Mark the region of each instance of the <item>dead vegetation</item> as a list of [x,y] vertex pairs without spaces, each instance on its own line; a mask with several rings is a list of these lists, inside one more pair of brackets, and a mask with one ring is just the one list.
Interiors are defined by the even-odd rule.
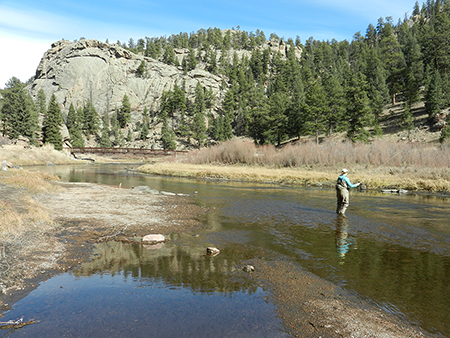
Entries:
[[162,162],[140,166],[139,171],[161,175],[207,179],[216,179],[295,184],[317,184],[332,185],[343,166],[349,169],[352,180],[363,182],[369,189],[390,188],[395,187],[408,190],[431,191],[450,191],[450,148],[448,144],[440,145],[425,143],[393,143],[381,140],[376,140],[369,144],[356,144],[349,142],[335,142],[329,141],[318,144],[310,142],[290,144],[280,149],[270,146],[257,147],[251,140],[234,139],[219,145],[192,152],[185,159],[178,158],[176,162]]

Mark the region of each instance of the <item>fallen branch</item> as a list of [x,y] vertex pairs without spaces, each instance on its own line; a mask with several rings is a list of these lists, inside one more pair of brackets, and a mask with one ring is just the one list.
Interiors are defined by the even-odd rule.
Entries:
[[11,329],[16,329],[21,328],[28,325],[33,324],[39,322],[34,320],[25,321],[24,323],[23,318],[21,318],[17,320],[10,320],[6,322],[0,322],[0,329],[4,330]]
[[98,238],[96,242],[98,243],[112,239],[120,235],[124,235],[125,232],[128,226],[125,226],[123,229],[112,235],[108,235]]

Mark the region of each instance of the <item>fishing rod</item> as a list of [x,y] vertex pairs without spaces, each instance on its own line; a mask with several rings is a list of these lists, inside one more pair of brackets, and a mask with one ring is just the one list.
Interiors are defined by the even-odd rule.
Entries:
[[399,151],[392,156],[386,161],[372,171],[364,177],[365,178],[361,180],[361,185],[364,180],[365,180],[370,176],[376,171],[382,167],[390,161],[399,154],[402,152],[400,151]]

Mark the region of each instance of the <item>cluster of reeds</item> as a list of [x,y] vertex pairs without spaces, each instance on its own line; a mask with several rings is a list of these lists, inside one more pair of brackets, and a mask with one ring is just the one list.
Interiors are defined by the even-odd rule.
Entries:
[[257,146],[249,139],[233,139],[219,145],[191,152],[187,159],[188,163],[203,164],[233,164],[256,165],[279,167],[327,167],[334,168],[344,166],[359,168],[371,168],[388,164],[388,167],[422,169],[450,168],[450,147],[446,145],[435,145],[415,143],[391,143],[379,140],[369,144],[346,142],[333,142],[329,141],[319,144],[313,142],[290,144],[278,149],[271,145]]

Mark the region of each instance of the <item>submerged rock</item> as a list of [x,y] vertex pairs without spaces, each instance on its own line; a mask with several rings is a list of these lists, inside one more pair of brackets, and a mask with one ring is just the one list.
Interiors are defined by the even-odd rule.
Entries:
[[142,193],[154,194],[153,195],[159,194],[159,191],[155,189],[153,189],[147,186],[136,186],[138,187],[134,187],[131,189],[133,192]]

